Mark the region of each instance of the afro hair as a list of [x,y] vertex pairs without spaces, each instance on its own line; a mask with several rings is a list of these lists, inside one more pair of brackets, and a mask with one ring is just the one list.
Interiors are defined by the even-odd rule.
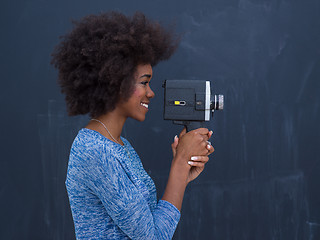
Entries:
[[135,13],[131,18],[117,12],[110,12],[97,15],[90,15],[85,17],[79,21],[73,21],[74,27],[72,31],[64,36],[52,54],[52,64],[59,70],[59,83],[62,92],[65,96],[68,114],[71,116],[82,114],[88,114],[92,117],[97,117],[113,110],[119,100],[127,100],[132,94],[134,83],[134,75],[137,65],[142,64],[150,64],[154,66],[160,61],[168,59],[175,51],[179,42],[179,37],[172,30],[164,28],[158,22],[154,22],[148,19],[140,12]]

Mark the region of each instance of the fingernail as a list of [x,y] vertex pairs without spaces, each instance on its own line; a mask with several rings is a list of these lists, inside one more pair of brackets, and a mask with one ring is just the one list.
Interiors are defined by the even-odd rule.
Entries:
[[212,146],[208,144],[207,147],[209,149],[213,148],[212,147]]
[[192,158],[191,156],[191,160],[194,161],[198,160],[198,157],[193,156]]
[[191,165],[195,164],[191,161],[188,161],[189,166],[190,165]]
[[210,132],[212,136],[214,132],[211,130]]
[[178,135],[175,135],[174,140],[175,142],[175,139],[179,138],[176,136]]

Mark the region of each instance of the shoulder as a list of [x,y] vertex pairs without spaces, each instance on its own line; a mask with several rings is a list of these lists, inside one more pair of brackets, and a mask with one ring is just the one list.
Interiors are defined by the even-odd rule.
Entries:
[[125,146],[127,148],[131,150],[135,150],[134,149],[129,141],[125,138],[121,136],[121,139]]
[[70,160],[79,164],[93,164],[95,161],[96,163],[106,158],[106,156],[110,156],[114,155],[114,151],[112,142],[107,139],[99,133],[93,130],[82,128],[78,133],[73,142],[70,153]]
[[99,136],[99,133],[95,131],[88,129],[84,128],[80,130],[74,140],[71,149],[71,151],[81,151],[79,152],[86,151],[97,150],[103,148],[103,143],[102,136]]

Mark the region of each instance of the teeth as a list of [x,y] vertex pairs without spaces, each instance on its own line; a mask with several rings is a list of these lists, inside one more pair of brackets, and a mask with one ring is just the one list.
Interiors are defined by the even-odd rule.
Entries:
[[141,104],[141,105],[148,109],[148,104],[142,103]]

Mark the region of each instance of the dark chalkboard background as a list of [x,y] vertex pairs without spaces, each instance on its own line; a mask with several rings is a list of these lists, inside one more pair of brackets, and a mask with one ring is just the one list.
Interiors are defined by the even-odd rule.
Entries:
[[0,239],[74,239],[74,230],[64,184],[70,145],[78,130],[86,124],[87,116],[68,118],[65,109],[64,100],[56,83],[57,73],[50,64],[50,55],[60,36],[72,28],[70,21],[92,13],[115,10],[130,14],[138,10],[145,12],[147,16],[165,23],[176,22],[177,30],[185,35],[177,52],[169,61],[161,63],[155,68],[152,86],[156,94],[145,122],[128,121],[123,133],[132,143],[141,157],[146,169],[156,182],[160,198],[166,181],[171,159],[170,145],[173,138],[182,128],[162,119],[163,90],[161,86],[163,79],[211,79],[214,91],[225,95],[225,110],[216,113],[209,127],[215,131],[212,141],[216,150],[202,175],[187,188],[180,222],[173,239],[189,240],[200,239],[236,240],[253,239],[313,240],[320,239],[320,19],[320,0],[221,0],[147,1],[57,0],[53,1],[35,0],[6,0],[1,2],[0,15],[1,32],[0,43],[1,93],[0,100],[1,111],[0,212]]

